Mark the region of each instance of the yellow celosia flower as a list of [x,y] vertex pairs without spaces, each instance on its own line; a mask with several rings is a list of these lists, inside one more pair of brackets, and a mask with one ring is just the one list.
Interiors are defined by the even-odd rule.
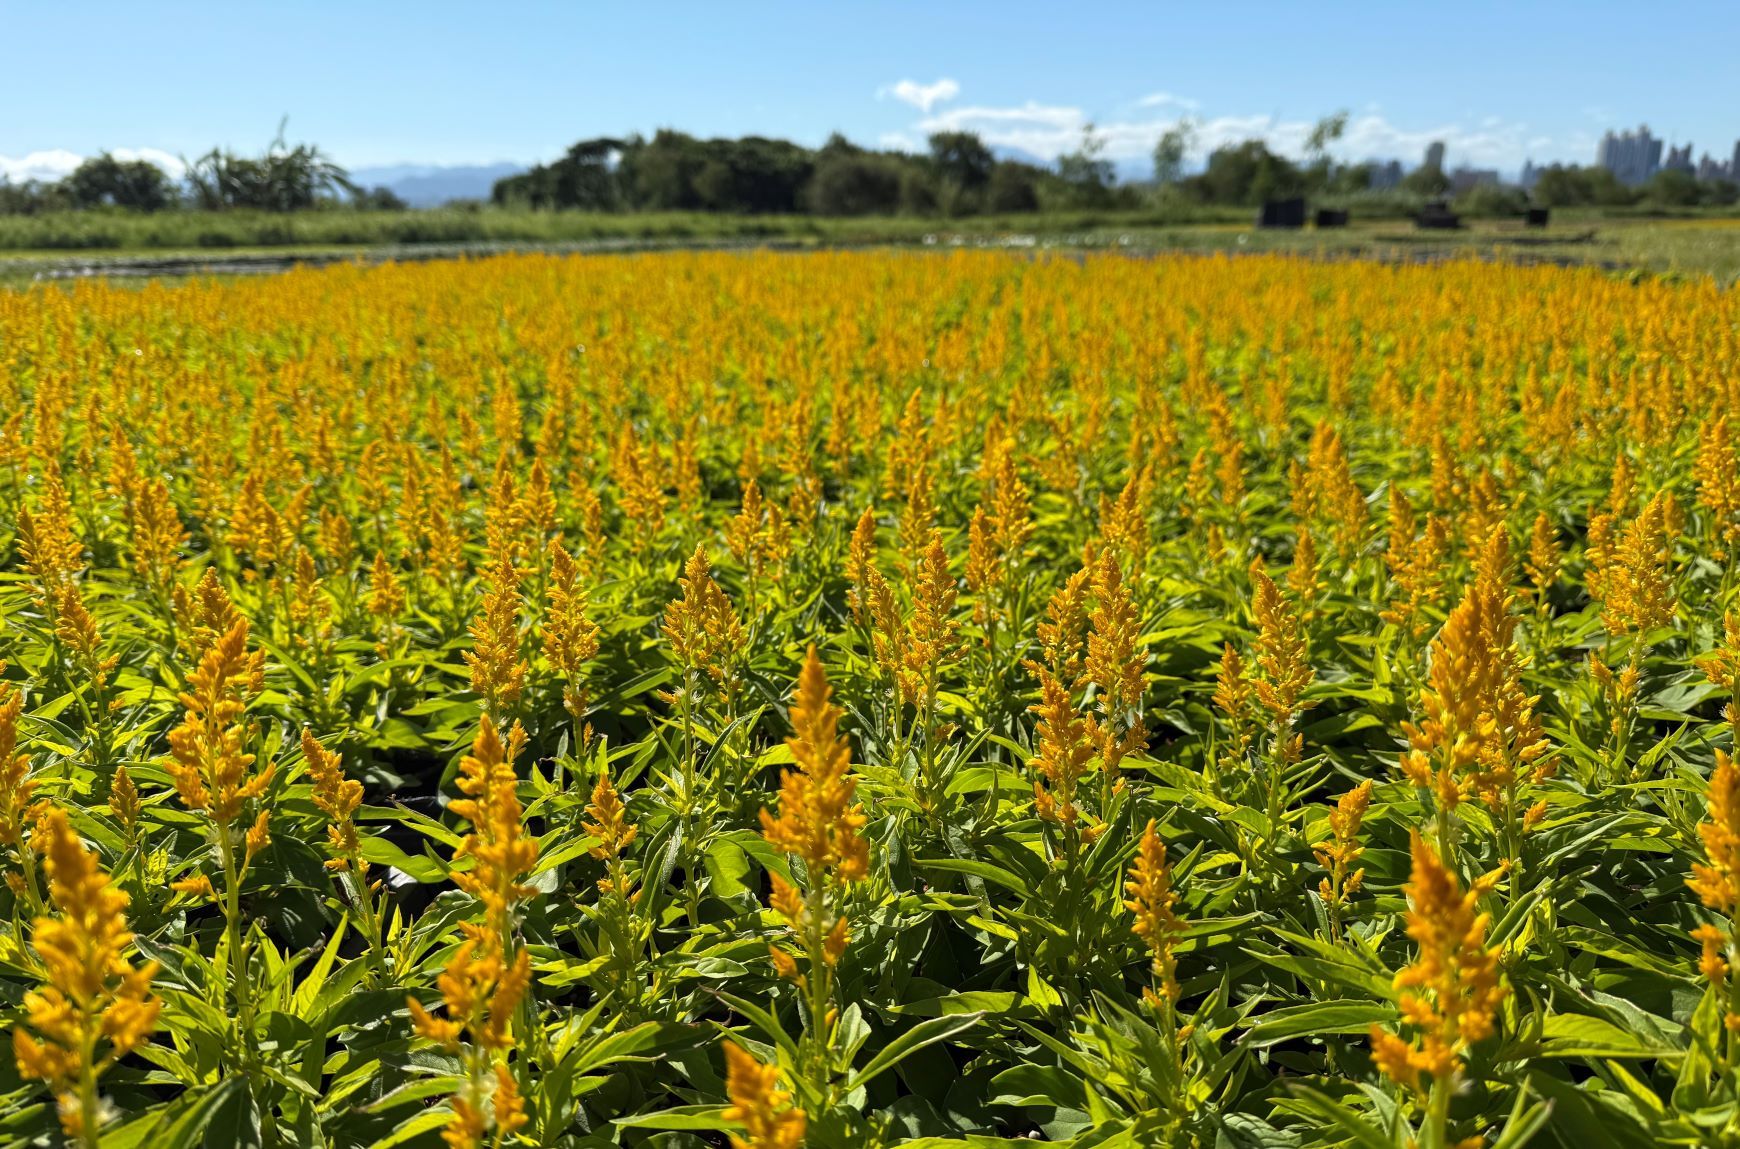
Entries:
[[262,689],[263,653],[246,649],[250,625],[238,617],[218,640],[205,651],[179,699],[185,709],[182,722],[168,733],[171,755],[167,767],[182,802],[188,809],[207,813],[223,833],[241,815],[246,804],[264,794],[276,772],[274,763],[255,773],[255,755],[246,750],[252,727],[245,717],[249,705]]
[[[111,783],[107,804],[111,813],[122,826],[126,841],[131,844],[137,833],[142,811],[142,805],[137,787],[126,765],[118,765]],[[4,773],[5,754],[3,740],[0,740],[0,774]],[[5,784],[0,780],[0,793],[4,792]]]
[[854,800],[856,781],[851,774],[850,746],[836,731],[841,710],[830,701],[831,691],[819,657],[813,645],[808,651],[791,710],[792,736],[786,742],[797,766],[782,775],[778,816],[763,810],[760,816],[764,838],[775,847],[803,861],[810,883],[861,881],[868,874],[868,845],[859,834],[866,818]]
[[1049,599],[1044,617],[1036,624],[1036,636],[1040,650],[1039,658],[1028,662],[1028,669],[1037,675],[1040,668],[1047,669],[1061,684],[1074,685],[1082,673],[1087,642],[1088,608],[1095,573],[1093,567],[1085,566],[1065,579],[1064,583]]
[[1125,905],[1135,917],[1131,930],[1149,950],[1157,989],[1144,993],[1169,1006],[1176,1006],[1180,995],[1176,965],[1175,949],[1185,926],[1174,910],[1176,895],[1172,888],[1164,841],[1158,833],[1156,821],[1150,818],[1139,841],[1136,856],[1125,885],[1126,898]]
[[959,621],[953,615],[959,591],[950,569],[940,530],[931,528],[916,575],[913,591],[913,611],[909,623],[904,655],[904,697],[927,708],[941,670],[958,650]]
[[598,654],[600,629],[587,615],[588,601],[579,566],[558,540],[551,540],[548,551],[550,561],[546,611],[542,626],[543,652],[551,667],[561,677],[564,709],[576,723],[583,722],[587,703],[584,684],[585,666]]
[[[1610,554],[1601,557],[1600,570],[1591,575],[1591,594],[1602,601],[1602,619],[1610,634],[1643,636],[1672,622],[1676,606],[1669,566],[1673,539],[1668,530],[1670,521],[1668,492],[1659,492],[1621,533]],[[1591,553],[1591,566],[1597,565],[1597,557]],[[1595,546],[1591,527],[1591,551]]]
[[1134,601],[1124,581],[1122,571],[1109,549],[1101,552],[1095,565],[1092,589],[1095,604],[1088,621],[1087,650],[1083,676],[1095,686],[1096,713],[1088,717],[1088,733],[1097,750],[1102,770],[1109,782],[1117,782],[1122,759],[1147,747],[1147,730],[1143,707],[1145,655],[1139,647],[1139,620]]
[[1717,749],[1716,764],[1708,783],[1708,815],[1698,828],[1709,864],[1693,863],[1693,877],[1687,882],[1706,907],[1731,916],[1740,904],[1740,773],[1728,751]]
[[1386,565],[1401,594],[1381,615],[1384,620],[1402,628],[1411,639],[1422,637],[1430,626],[1425,609],[1439,600],[1444,584],[1449,543],[1448,528],[1444,519],[1437,515],[1429,515],[1422,533],[1415,537],[1416,524],[1412,506],[1399,486],[1392,486],[1390,500],[1390,529],[1385,557]]
[[18,723],[23,711],[24,698],[21,692],[9,683],[0,684],[0,844],[17,848],[23,846],[35,783],[31,776],[29,755],[17,749]]
[[1521,676],[1524,662],[1514,642],[1515,620],[1509,609],[1512,599],[1505,582],[1506,540],[1501,528],[1489,537],[1478,562],[1477,576],[1431,646],[1429,677],[1420,697],[1421,722],[1402,724],[1411,746],[1400,762],[1404,774],[1417,786],[1431,791],[1442,809],[1452,809],[1468,794],[1477,794],[1493,811],[1512,810],[1520,783],[1540,781],[1551,775],[1551,764],[1544,759],[1548,746],[1533,708],[1538,699],[1524,692]]
[[1253,587],[1252,612],[1258,628],[1256,672],[1251,686],[1260,705],[1269,713],[1275,755],[1285,763],[1297,762],[1302,750],[1302,736],[1293,733],[1293,725],[1299,714],[1315,705],[1301,697],[1315,677],[1308,659],[1306,640],[1300,620],[1258,562],[1253,562],[1250,572]]
[[301,746],[313,786],[312,796],[316,805],[328,818],[327,836],[332,856],[325,864],[329,869],[354,871],[360,878],[366,876],[368,864],[361,856],[361,844],[353,819],[363,797],[363,788],[360,782],[344,777],[340,755],[327,751],[306,727],[301,734]]
[[67,1136],[94,1146],[103,1115],[97,1092],[97,1078],[116,1061],[144,1044],[155,1026],[162,1005],[149,991],[156,963],[133,967],[123,954],[132,937],[124,915],[128,895],[111,885],[93,852],[85,848],[59,807],[49,807],[41,818],[52,902],[58,914],[36,918],[32,924],[32,945],[40,960],[44,985],[24,996],[24,1022],[13,1034],[14,1051],[21,1076],[46,1082],[60,1099],[60,1121]]
[[1096,752],[1089,736],[1088,723],[1078,709],[1069,691],[1046,669],[1041,667],[1039,671],[1042,701],[1029,709],[1038,716],[1035,750],[1029,764],[1039,776],[1033,783],[1036,813],[1042,820],[1069,825],[1076,823],[1080,815],[1075,799],[1077,783]]
[[1418,946],[1415,961],[1395,977],[1403,1020],[1416,1034],[1411,1042],[1374,1025],[1371,1034],[1374,1060],[1387,1077],[1411,1089],[1422,1089],[1422,1079],[1448,1083],[1469,1046],[1494,1032],[1497,1007],[1508,992],[1499,980],[1498,951],[1484,946],[1490,915],[1477,911],[1478,902],[1498,880],[1497,872],[1477,880],[1467,891],[1417,831],[1412,836],[1412,873],[1408,886],[1407,930]]
[[592,821],[582,824],[582,830],[589,836],[597,839],[599,843],[589,849],[590,856],[607,863],[611,874],[598,882],[602,890],[628,896],[627,881],[621,872],[620,858],[638,835],[638,828],[627,820],[627,812],[606,768],[601,770],[584,814]]
[[1698,448],[1694,459],[1693,476],[1697,484],[1697,501],[1709,514],[1712,540],[1716,545],[1715,557],[1725,560],[1731,556],[1734,545],[1740,541],[1740,456],[1734,445],[1730,416],[1722,412],[1712,420],[1700,426]]
[[1330,912],[1332,922],[1339,930],[1340,914],[1348,899],[1363,886],[1364,868],[1355,868],[1364,851],[1358,837],[1362,821],[1370,802],[1372,783],[1369,779],[1343,795],[1329,818],[1331,838],[1312,847],[1319,865],[1330,873],[1320,881],[1319,892]]
[[1557,538],[1557,533],[1549,516],[1545,511],[1538,513],[1532,528],[1525,568],[1537,599],[1541,599],[1558,579],[1562,563],[1562,557]]
[[1740,614],[1730,610],[1724,617],[1723,638],[1716,648],[1695,660],[1695,665],[1704,672],[1707,681],[1728,693],[1729,699],[1724,705],[1722,713],[1729,725],[1735,746],[1740,747]]
[[454,872],[454,883],[483,901],[489,928],[503,940],[510,935],[512,907],[535,891],[519,882],[537,864],[538,842],[525,832],[513,763],[524,745],[526,734],[517,722],[503,745],[493,721],[485,714],[470,754],[462,758],[457,786],[467,796],[450,803],[449,810],[472,823],[472,829],[455,852],[455,860],[470,857],[475,863],[469,872]]
[[407,597],[395,571],[383,552],[377,551],[371,568],[367,604],[370,614],[384,621],[394,620],[404,613],[407,605]]
[[744,1136],[730,1135],[732,1149],[801,1149],[807,1124],[805,1111],[790,1104],[791,1094],[779,1088],[779,1072],[777,1066],[762,1063],[736,1043],[728,1041],[723,1045],[727,1066],[726,1091],[731,1103],[722,1113],[723,1120],[744,1126]]
[[498,550],[485,575],[486,588],[482,612],[471,624],[474,649],[462,654],[471,671],[472,690],[480,697],[486,715],[496,721],[504,721],[521,698],[527,668],[521,657],[519,619],[521,573],[506,550]]
[[685,565],[684,574],[678,581],[683,594],[666,609],[662,632],[673,654],[686,668],[703,673],[731,694],[735,684],[735,664],[745,642],[742,624],[730,600],[712,577],[710,564],[703,548],[697,547]]

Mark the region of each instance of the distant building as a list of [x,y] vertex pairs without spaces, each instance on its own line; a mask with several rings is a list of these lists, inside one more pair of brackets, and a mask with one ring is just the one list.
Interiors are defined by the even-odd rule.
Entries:
[[1694,168],[1691,156],[1692,145],[1688,143],[1679,148],[1669,148],[1666,159],[1662,165],[1662,170],[1682,172],[1686,174],[1692,174]]
[[1445,154],[1445,144],[1440,141],[1433,141],[1426,149],[1423,166],[1428,169],[1432,169],[1442,171]]
[[1500,182],[1499,172],[1491,169],[1474,169],[1464,166],[1460,166],[1449,174],[1450,185],[1453,193],[1459,195],[1479,186],[1498,186]]
[[1370,176],[1369,189],[1377,191],[1390,190],[1399,186],[1403,178],[1403,168],[1399,161],[1392,159],[1387,161],[1369,161],[1368,166]]
[[1653,136],[1646,125],[1640,125],[1636,132],[1615,133],[1609,130],[1601,140],[1597,150],[1596,165],[1609,171],[1623,184],[1634,186],[1645,182],[1660,170],[1663,141]]
[[1700,159],[1697,166],[1696,177],[1701,181],[1729,180],[1731,170],[1728,164],[1713,159],[1709,154],[1705,153]]
[[1740,182],[1740,141],[1737,141],[1728,167],[1729,179]]
[[1532,159],[1526,159],[1519,176],[1518,186],[1527,191],[1532,190],[1538,182],[1544,169],[1536,166],[1532,163]]

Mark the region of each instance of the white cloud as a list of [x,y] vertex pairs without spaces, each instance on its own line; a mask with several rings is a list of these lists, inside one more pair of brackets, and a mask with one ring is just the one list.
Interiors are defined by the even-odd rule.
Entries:
[[879,145],[885,149],[907,152],[917,152],[923,150],[923,146],[913,137],[909,134],[904,132],[885,132],[879,138]]
[[[49,182],[61,179],[73,172],[87,157],[64,148],[27,153],[20,157],[0,155],[0,177],[12,183],[20,183],[33,180]],[[171,176],[178,178],[184,174],[185,167],[179,157],[155,148],[115,148],[110,151],[116,159],[126,162],[145,160],[161,168]]]
[[115,158],[124,162],[143,160],[151,163],[163,170],[172,177],[180,178],[185,172],[185,165],[180,157],[155,148],[116,148],[111,151]]
[[0,176],[15,183],[31,180],[58,180],[73,171],[83,159],[80,155],[63,149],[27,153],[21,157],[0,156]]
[[1200,108],[1199,101],[1179,96],[1169,92],[1161,91],[1146,95],[1137,101],[1137,106],[1145,108],[1164,107],[1178,107],[1192,112]]
[[879,90],[878,98],[892,97],[919,109],[923,113],[928,115],[934,105],[947,102],[959,95],[960,87],[955,80],[945,77],[930,84],[922,84],[907,78]]

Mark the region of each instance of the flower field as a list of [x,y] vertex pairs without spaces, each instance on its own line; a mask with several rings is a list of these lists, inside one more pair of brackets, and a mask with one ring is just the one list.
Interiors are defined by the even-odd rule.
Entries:
[[256,280],[0,291],[0,1028],[0,1143],[132,1146],[999,1146],[1617,1146],[1740,1145],[1740,702],[1740,301],[1710,284],[1473,262],[1402,266],[1289,259],[846,254],[539,257],[293,272]]

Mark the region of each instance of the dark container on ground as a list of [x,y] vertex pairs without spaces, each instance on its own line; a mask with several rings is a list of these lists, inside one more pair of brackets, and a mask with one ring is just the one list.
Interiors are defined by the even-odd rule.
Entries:
[[1304,227],[1306,219],[1306,206],[1304,198],[1293,198],[1265,201],[1258,214],[1256,226],[1260,228],[1280,228],[1295,229]]
[[1429,202],[1417,214],[1415,222],[1417,227],[1423,229],[1438,229],[1447,230],[1461,228],[1460,217],[1451,210],[1446,202],[1438,200]]
[[1319,229],[1344,227],[1348,225],[1349,219],[1349,212],[1344,209],[1338,209],[1318,208],[1314,215],[1314,226]]

